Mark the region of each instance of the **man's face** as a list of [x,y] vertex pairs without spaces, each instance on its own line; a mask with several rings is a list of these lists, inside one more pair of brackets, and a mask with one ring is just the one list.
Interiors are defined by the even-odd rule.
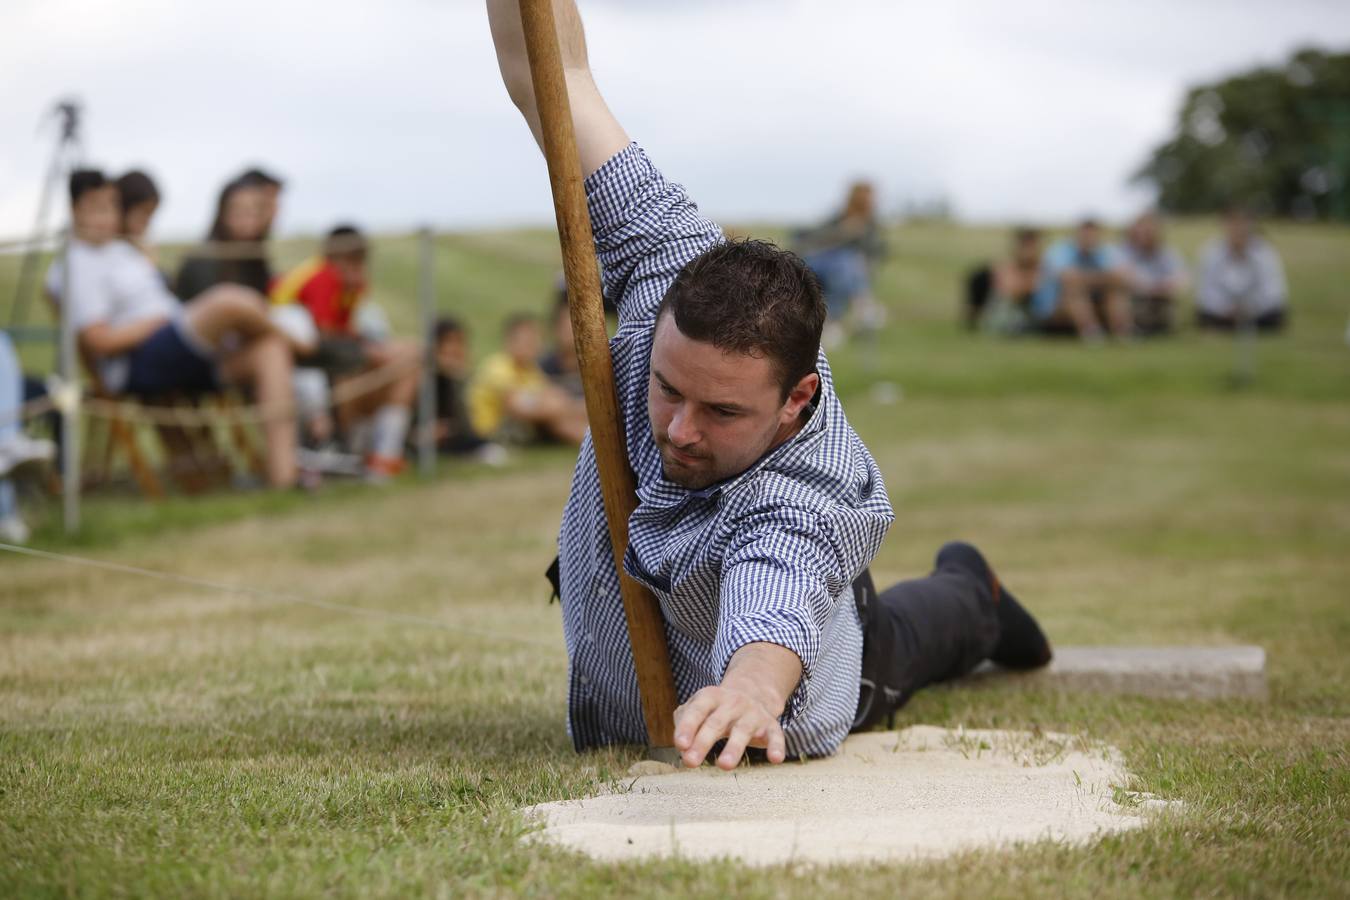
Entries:
[[1080,225],[1077,230],[1076,239],[1077,246],[1082,250],[1086,252],[1090,252],[1096,250],[1100,243],[1101,237],[1100,228],[1095,225]]
[[1223,223],[1226,236],[1230,245],[1239,248],[1245,245],[1251,234],[1251,220],[1246,214],[1239,212],[1229,212],[1224,217]]
[[688,489],[697,490],[739,474],[798,429],[802,410],[808,405],[820,380],[814,373],[803,378],[784,401],[776,370],[768,358],[721,350],[710,343],[692,340],[680,332],[669,312],[657,322],[650,364],[648,407],[655,442],[661,454],[666,479]]
[[365,257],[346,254],[331,257],[331,261],[339,275],[344,291],[351,292],[359,292],[364,290],[366,284],[367,264]]
[[1024,236],[1018,240],[1015,247],[1014,256],[1017,263],[1023,266],[1033,266],[1038,263],[1041,255],[1040,241],[1038,237],[1030,236]]
[[94,244],[103,244],[117,237],[121,223],[116,186],[110,184],[104,187],[86,191],[72,207],[72,215],[75,232],[84,241]]

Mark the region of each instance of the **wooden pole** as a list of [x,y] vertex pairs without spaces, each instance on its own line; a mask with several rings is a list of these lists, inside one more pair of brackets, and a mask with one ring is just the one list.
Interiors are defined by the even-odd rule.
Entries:
[[652,594],[624,572],[622,563],[628,543],[627,523],[637,504],[635,480],[626,455],[623,427],[607,340],[600,280],[551,0],[518,0],[557,219],[574,334],[592,438],[650,746],[654,748],[673,748],[673,719],[676,697],[660,605]]

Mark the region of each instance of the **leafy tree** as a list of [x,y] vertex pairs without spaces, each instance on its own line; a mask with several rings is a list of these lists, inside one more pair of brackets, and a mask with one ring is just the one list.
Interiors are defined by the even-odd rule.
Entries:
[[1161,208],[1178,213],[1210,212],[1230,203],[1247,204],[1264,213],[1305,218],[1333,218],[1350,221],[1350,53],[1333,54],[1306,48],[1296,53],[1285,66],[1258,69],[1189,90],[1172,138],[1154,150],[1150,159],[1132,178],[1156,186]]

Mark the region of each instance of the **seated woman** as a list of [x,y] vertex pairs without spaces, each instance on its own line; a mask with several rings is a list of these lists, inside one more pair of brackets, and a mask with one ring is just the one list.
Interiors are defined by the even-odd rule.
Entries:
[[1164,244],[1160,218],[1156,212],[1148,211],[1139,216],[1127,230],[1122,248],[1127,282],[1130,292],[1136,334],[1148,336],[1167,334],[1173,330],[1176,304],[1187,283],[1186,265],[1179,252]]
[[859,181],[851,185],[843,209],[814,229],[803,230],[794,236],[794,248],[820,280],[827,304],[828,318],[822,342],[828,348],[841,342],[845,336],[845,321],[856,304],[857,325],[864,330],[873,330],[881,325],[882,311],[872,292],[871,270],[884,257],[885,249],[876,215],[875,190],[869,182]]
[[267,315],[265,303],[255,292],[236,285],[217,285],[184,304],[170,292],[146,256],[118,236],[122,226],[116,186],[95,170],[80,170],[71,175],[70,188],[74,234],[64,260],[58,259],[48,272],[46,289],[77,333],[79,346],[105,390],[151,398],[179,391],[211,391],[227,383],[251,388],[263,411],[269,482],[276,487],[289,487],[296,479],[290,345]]
[[221,284],[243,285],[265,297],[271,285],[272,273],[263,246],[269,223],[269,197],[264,187],[253,182],[237,179],[226,184],[219,195],[215,215],[205,241],[199,251],[186,257],[179,270],[176,282],[177,294],[181,297],[193,297],[211,287]]
[[1248,325],[1262,332],[1279,332],[1287,322],[1287,285],[1280,257],[1273,247],[1257,233],[1250,212],[1234,207],[1225,211],[1223,218],[1224,235],[1211,241],[1202,252],[1197,290],[1197,325],[1203,329],[1229,331]]

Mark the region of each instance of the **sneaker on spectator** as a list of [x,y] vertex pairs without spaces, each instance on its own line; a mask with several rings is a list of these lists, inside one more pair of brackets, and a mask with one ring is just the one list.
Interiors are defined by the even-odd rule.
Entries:
[[55,457],[55,445],[51,440],[31,438],[22,433],[18,433],[8,440],[0,444],[0,478],[26,465],[49,461]]
[[381,484],[386,482],[402,473],[407,465],[402,457],[389,457],[376,454],[371,454],[366,457],[364,478],[368,483]]
[[488,466],[496,467],[504,465],[509,459],[509,451],[500,444],[492,442],[486,442],[473,451],[473,455],[476,460]]
[[0,519],[0,542],[19,545],[26,544],[30,537],[30,530],[24,521],[16,515]]

